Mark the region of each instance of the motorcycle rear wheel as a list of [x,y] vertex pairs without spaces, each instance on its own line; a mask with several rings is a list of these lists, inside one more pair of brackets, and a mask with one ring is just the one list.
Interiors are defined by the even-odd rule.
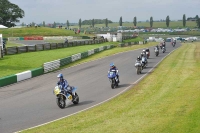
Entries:
[[78,104],[79,102],[79,97],[77,93],[75,93],[75,98],[73,102],[74,104]]

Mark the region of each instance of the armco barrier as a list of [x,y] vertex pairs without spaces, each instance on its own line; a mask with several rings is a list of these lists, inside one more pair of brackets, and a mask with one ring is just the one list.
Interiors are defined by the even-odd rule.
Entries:
[[2,87],[10,84],[17,83],[17,75],[11,75],[4,77],[0,78],[0,87]]
[[72,58],[70,57],[65,57],[67,58],[60,59],[60,66],[62,66],[70,64],[72,62]]
[[99,48],[95,48],[97,49],[94,49],[94,53],[98,53],[99,52]]
[[[94,40],[81,41],[77,41],[66,43],[52,43],[38,44],[31,46],[27,46],[13,47],[9,47],[4,49],[4,51],[5,55],[16,54],[22,53],[35,51],[46,50],[61,48],[76,46],[84,45],[89,44],[94,44],[95,41],[98,45],[98,43],[105,42],[106,40],[105,38],[102,42],[102,40],[98,40],[92,41]],[[8,38],[11,40],[17,40],[21,39],[22,41],[22,39],[27,40],[35,40],[33,39],[38,40],[43,39],[43,37],[36,37],[32,36],[34,37],[27,37],[21,38],[23,37]]]
[[94,55],[94,49],[90,50],[88,50],[88,56],[92,55],[93,53]]
[[81,53],[79,53],[71,56],[72,58],[72,62],[76,61],[77,60],[81,59]]
[[17,73],[16,76],[17,74],[17,82],[27,79],[32,77],[31,72],[32,71],[25,71],[21,73]]
[[58,69],[60,66],[60,60],[55,60],[50,62],[44,63],[43,67],[44,65],[44,73],[46,73],[53,70]]
[[81,54],[81,59],[88,57],[88,52],[84,52],[82,53]]
[[109,45],[108,44],[107,49],[110,49],[112,47]]
[[103,51],[103,49],[104,51],[103,46],[99,48],[99,51]]
[[41,68],[32,69],[31,72],[32,77],[35,77],[43,74],[44,72],[44,71],[43,67],[39,67]]

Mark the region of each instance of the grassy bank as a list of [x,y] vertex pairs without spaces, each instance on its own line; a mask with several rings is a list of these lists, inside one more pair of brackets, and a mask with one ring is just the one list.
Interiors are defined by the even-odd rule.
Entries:
[[23,132],[26,133],[49,133],[66,132],[92,133],[96,132],[101,133],[111,133],[115,132],[122,133],[156,133],[195,133],[200,132],[199,124],[200,126],[200,90],[199,78],[200,76],[199,70],[200,64],[200,43],[193,43],[191,44],[185,44],[164,60],[156,69],[137,85],[123,94],[113,99],[106,103],[99,106],[59,121],[51,123],[47,125]]
[[16,37],[33,36],[84,36],[84,34],[75,34],[74,31],[70,30],[60,29],[56,28],[40,27],[36,28],[32,27],[33,28],[28,27],[30,28],[24,27],[26,28],[14,28],[4,29],[0,29],[0,33],[3,34],[4,39],[6,37]]

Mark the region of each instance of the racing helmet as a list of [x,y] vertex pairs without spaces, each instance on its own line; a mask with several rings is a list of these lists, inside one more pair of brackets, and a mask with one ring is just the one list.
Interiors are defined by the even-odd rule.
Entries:
[[114,63],[110,63],[110,66],[111,68],[115,66]]
[[137,58],[138,62],[140,60],[140,56],[138,56]]
[[56,76],[61,80],[62,78],[63,80],[63,74],[61,73]]

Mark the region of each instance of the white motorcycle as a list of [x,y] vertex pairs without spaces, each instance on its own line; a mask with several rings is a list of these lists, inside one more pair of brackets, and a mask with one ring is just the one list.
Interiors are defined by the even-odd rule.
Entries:
[[79,102],[79,97],[77,93],[76,92],[77,88],[76,88],[72,86],[70,87],[72,87],[72,91],[71,91],[74,96],[74,97],[69,93],[67,93],[62,90],[60,85],[59,85],[55,87],[53,91],[54,94],[56,95],[57,99],[56,99],[58,107],[60,107],[62,109],[66,107],[66,103],[70,104],[68,103],[73,102],[74,104],[78,104]]
[[142,64],[140,62],[136,62],[135,64],[136,70],[136,72],[138,75],[141,74],[142,68]]

